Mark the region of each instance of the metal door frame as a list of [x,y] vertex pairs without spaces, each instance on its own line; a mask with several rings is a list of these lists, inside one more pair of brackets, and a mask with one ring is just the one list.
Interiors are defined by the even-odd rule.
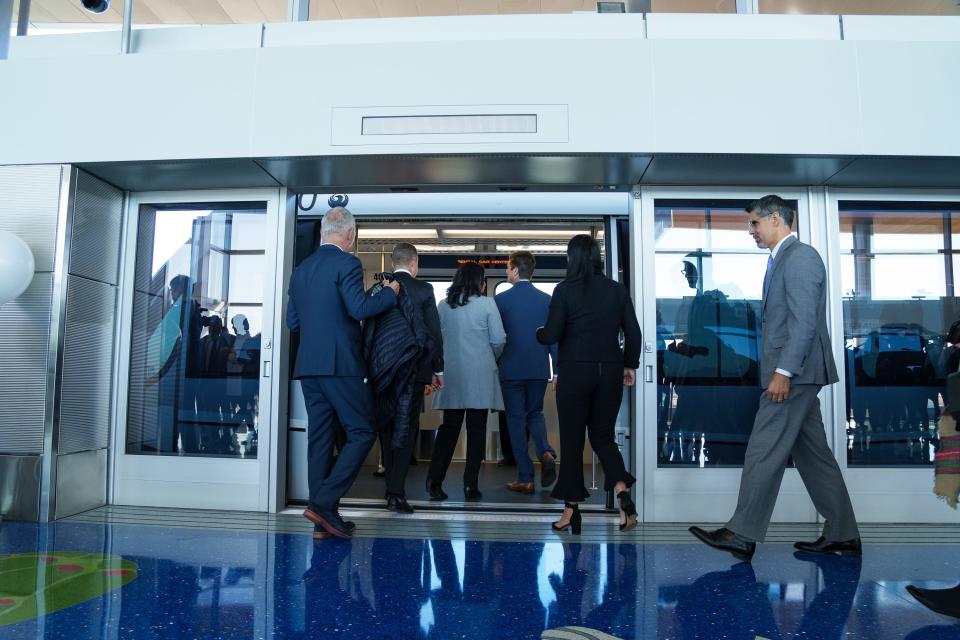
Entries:
[[[229,189],[223,190],[167,191],[131,193],[126,204],[124,223],[119,306],[118,353],[118,381],[113,400],[116,427],[111,437],[111,455],[108,503],[115,504],[263,511],[275,510],[277,486],[278,428],[276,404],[279,375],[270,376],[269,362],[275,372],[282,363],[274,361],[273,353],[281,354],[281,346],[276,339],[281,335],[282,293],[277,284],[283,280],[284,272],[278,259],[284,254],[284,243],[279,241],[285,231],[283,189]],[[126,455],[126,446],[136,251],[140,205],[199,204],[208,202],[263,202],[266,208],[264,254],[265,265],[273,271],[264,278],[263,316],[259,414],[259,452],[256,460],[203,458],[199,457]],[[255,488],[255,495],[240,495],[232,502],[217,491],[191,491],[189,487],[214,486],[227,483],[236,488]],[[256,482],[237,483],[239,467],[257,464]],[[134,466],[145,473],[132,476]],[[158,491],[165,483],[169,483],[169,490]]]
[[[772,192],[798,202],[799,236],[805,243],[817,238],[818,221],[813,219],[807,190],[795,187],[669,187],[643,186],[633,192],[631,222],[632,245],[637,258],[633,261],[635,294],[644,337],[637,405],[635,424],[645,426],[634,447],[642,472],[642,513],[645,522],[724,522],[734,513],[742,468],[657,468],[657,444],[656,369],[657,365],[656,330],[655,228],[654,211],[657,199],[729,199],[752,200]],[[789,522],[816,522],[817,515],[796,470],[787,468],[772,521]]]
[[[834,387],[832,408],[824,412],[837,426],[832,443],[847,484],[858,520],[862,522],[953,523],[960,522],[960,514],[949,508],[933,494],[934,471],[932,467],[910,468],[884,467],[848,467],[846,456],[846,403],[845,398],[846,372],[843,340],[844,332],[842,303],[833,304],[829,320],[834,352],[840,380]],[[941,202],[960,202],[960,192],[946,190],[892,189],[824,189],[826,226],[825,237],[830,250],[828,254],[828,279],[831,301],[842,301],[839,210],[839,203],[844,200],[875,201],[879,204],[892,201]]]
[[[391,194],[357,194],[355,203],[347,204],[360,226],[368,218],[435,218],[439,219],[486,218],[493,223],[509,224],[511,216],[521,216],[548,221],[553,218],[578,218],[603,220],[607,225],[611,219],[629,216],[629,193],[526,193],[490,194],[463,193]],[[287,446],[288,405],[290,384],[289,367],[280,361],[294,357],[288,352],[289,332],[285,326],[276,335],[276,344],[284,350],[275,354],[276,368],[274,401],[279,429],[277,463],[277,486],[271,497],[276,501],[271,511],[298,507],[287,503],[287,475],[289,466]],[[278,266],[278,285],[282,284],[282,299],[278,298],[278,311],[286,302],[286,285],[292,272],[297,217],[294,200],[292,196],[286,198],[287,206],[282,223],[280,256],[283,262]],[[528,510],[547,511],[556,510],[557,505],[481,503],[481,508],[500,508],[508,510]],[[317,193],[317,213],[306,216],[320,219],[327,193]],[[449,512],[472,511],[470,503],[450,507]],[[422,269],[419,277],[425,280],[433,279],[429,269]],[[633,420],[633,432],[638,433],[638,423]],[[641,438],[633,437],[633,443],[639,442]],[[369,502],[383,504],[380,499]],[[313,194],[305,194],[309,201]],[[358,499],[364,504],[368,499]]]

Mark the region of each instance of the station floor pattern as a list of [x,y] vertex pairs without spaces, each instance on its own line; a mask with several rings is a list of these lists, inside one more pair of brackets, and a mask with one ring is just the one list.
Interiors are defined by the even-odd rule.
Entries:
[[953,586],[960,575],[960,529],[950,525],[864,525],[864,558],[795,557],[790,541],[817,537],[813,525],[775,525],[751,564],[737,563],[730,556],[693,543],[684,525],[646,525],[622,535],[609,516],[586,516],[581,537],[549,531],[550,514],[482,514],[416,513],[412,518],[375,511],[352,511],[359,532],[351,542],[313,539],[311,525],[294,511],[278,515],[165,509],[106,507],[48,525],[5,521],[0,524],[0,637],[4,639],[266,639],[271,638],[444,639],[665,639],[960,640],[960,624],[925,610],[906,593],[905,585]]

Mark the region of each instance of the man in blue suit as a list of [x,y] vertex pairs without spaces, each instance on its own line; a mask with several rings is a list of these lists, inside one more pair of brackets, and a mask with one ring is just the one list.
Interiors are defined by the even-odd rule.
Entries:
[[533,286],[531,281],[535,268],[535,257],[528,251],[519,251],[511,254],[506,272],[511,289],[495,296],[506,334],[506,345],[498,363],[508,428],[518,472],[518,480],[507,484],[508,490],[530,494],[534,493],[534,468],[528,453],[527,432],[532,437],[541,466],[541,483],[545,488],[556,481],[556,455],[547,438],[543,407],[546,384],[551,380],[550,355],[557,362],[556,344],[549,347],[540,344],[536,338],[536,329],[546,323],[551,297]]
[[[396,303],[399,284],[391,282],[376,296],[366,296],[363,285],[363,272],[360,259],[349,253],[357,236],[353,215],[343,207],[336,207],[326,212],[321,223],[321,244],[291,275],[287,320],[291,331],[300,331],[300,343],[293,377],[301,380],[308,416],[308,477],[310,496],[304,515],[323,532],[345,539],[352,538],[352,527],[342,520],[338,511],[339,500],[348,491],[376,437],[372,424],[372,396],[366,380],[367,372],[361,353],[361,320],[380,314]],[[343,427],[347,438],[334,462],[332,456],[337,422]]]

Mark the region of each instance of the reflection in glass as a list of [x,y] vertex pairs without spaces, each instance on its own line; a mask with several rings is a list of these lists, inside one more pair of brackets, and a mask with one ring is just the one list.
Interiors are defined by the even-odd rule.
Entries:
[[180,455],[254,458],[257,454],[258,399],[262,318],[265,209],[243,205],[199,209],[183,205],[172,207],[141,206],[137,242],[131,354],[127,454]]
[[655,208],[655,254],[658,369],[658,466],[741,466],[761,393],[758,378],[759,339],[758,316],[767,252],[756,248],[745,227],[744,202],[721,201],[705,206],[696,203],[658,201]]
[[954,289],[954,255],[952,230],[956,224],[958,205],[923,203],[874,203],[840,202],[841,283],[843,299],[848,465],[931,466],[939,444],[935,425],[944,403],[945,376],[957,368],[955,337],[947,336],[949,327],[960,315]]

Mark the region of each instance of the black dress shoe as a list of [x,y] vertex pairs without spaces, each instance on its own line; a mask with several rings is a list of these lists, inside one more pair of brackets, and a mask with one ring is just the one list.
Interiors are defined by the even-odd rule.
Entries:
[[482,499],[482,494],[477,487],[465,486],[464,491],[465,500],[470,501],[476,501]]
[[[324,528],[317,524],[314,525],[313,538],[321,540],[328,539],[334,537],[333,535],[327,532]],[[356,524],[352,521],[343,520],[344,524],[351,535],[353,534],[356,528]]]
[[722,528],[712,531],[707,531],[698,527],[690,527],[689,531],[702,542],[714,548],[732,553],[738,559],[745,562],[750,562],[755,552],[756,543],[741,538],[728,529]]
[[909,593],[923,605],[932,611],[942,615],[950,616],[956,618],[960,618],[960,586],[946,589],[924,589],[909,584],[906,588]]
[[396,513],[410,514],[414,513],[414,509],[412,507],[407,501],[404,496],[392,495],[388,495],[386,499],[386,505],[388,510],[398,512]]
[[546,488],[554,484],[557,478],[556,465],[556,459],[548,452],[543,455],[541,462],[541,485]]
[[515,459],[511,457],[512,458],[504,458],[498,461],[496,466],[508,466],[515,467],[516,463]]
[[793,546],[801,552],[819,554],[831,554],[845,556],[862,556],[862,547],[860,538],[850,540],[842,542],[828,542],[825,537],[822,536],[813,542],[796,542]]
[[433,482],[428,479],[426,483],[426,489],[430,497],[430,501],[445,501],[449,496],[444,492],[440,483]]
[[309,520],[320,527],[329,534],[347,540],[352,539],[352,530],[335,510],[330,511],[313,506],[308,506],[303,515]]

